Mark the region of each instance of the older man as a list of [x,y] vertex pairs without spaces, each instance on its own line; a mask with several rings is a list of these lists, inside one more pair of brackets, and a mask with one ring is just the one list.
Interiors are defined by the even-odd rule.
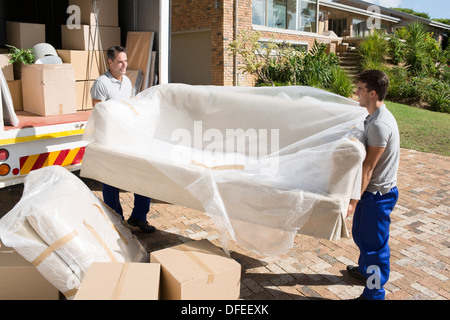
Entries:
[[[96,79],[91,90],[91,97],[93,102],[93,106],[100,102],[112,99],[130,98],[132,94],[132,85],[130,79],[126,76],[126,72],[128,63],[126,49],[119,46],[115,46],[108,49],[107,54],[107,60],[109,68],[107,72]],[[144,233],[151,233],[155,231],[155,227],[148,224],[147,219],[147,214],[149,211],[151,199],[147,197],[136,194],[134,194],[134,207],[131,215],[127,222],[132,226],[139,227]],[[123,210],[120,202],[119,189],[103,183],[103,196],[104,202],[123,218]]]

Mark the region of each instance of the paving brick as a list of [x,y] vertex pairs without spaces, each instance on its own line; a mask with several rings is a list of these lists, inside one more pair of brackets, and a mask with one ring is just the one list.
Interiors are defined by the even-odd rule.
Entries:
[[[385,286],[387,300],[407,300],[450,299],[450,184],[449,157],[402,149],[398,179],[399,201],[391,216],[390,246],[391,250],[391,271],[389,280]],[[228,247],[232,257],[241,264],[242,270],[240,298],[246,300],[270,300],[283,299],[287,300],[320,299],[343,300],[357,298],[362,292],[364,287],[356,280],[350,277],[345,269],[347,265],[357,265],[359,251],[351,238],[329,241],[296,234],[294,241],[296,245],[284,255],[266,257],[245,249],[231,240]],[[220,247],[222,239],[212,220],[202,212],[153,200],[147,220],[159,230],[155,233],[147,236],[138,230],[132,229],[136,236],[147,245],[149,251],[155,250],[202,238],[208,239]],[[23,191],[23,186],[19,185],[6,189],[0,190],[0,217],[7,213],[19,201]],[[121,192],[125,219],[132,213],[133,195],[128,192]],[[101,184],[88,179],[83,179],[98,197],[102,199]],[[352,219],[346,218],[347,227],[351,230]]]

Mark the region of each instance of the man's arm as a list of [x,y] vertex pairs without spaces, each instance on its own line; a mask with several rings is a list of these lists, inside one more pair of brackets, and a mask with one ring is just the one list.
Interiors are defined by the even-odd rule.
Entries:
[[[363,163],[362,170],[361,196],[363,194],[367,187],[371,179],[372,175],[374,169],[385,149],[384,147],[367,146],[366,151],[366,157]],[[348,216],[353,214],[357,204],[359,200],[351,199],[348,207],[347,214]]]

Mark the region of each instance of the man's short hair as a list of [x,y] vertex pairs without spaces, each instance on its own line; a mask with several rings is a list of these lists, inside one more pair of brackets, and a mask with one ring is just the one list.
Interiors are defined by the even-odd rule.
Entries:
[[365,83],[367,88],[369,92],[373,90],[377,93],[379,101],[383,101],[385,98],[388,90],[389,82],[388,76],[384,72],[380,70],[366,70],[357,75],[357,76],[355,81]]
[[127,53],[126,48],[125,48],[121,46],[116,45],[111,47],[107,50],[107,59],[113,61],[115,60],[117,54],[123,52]]

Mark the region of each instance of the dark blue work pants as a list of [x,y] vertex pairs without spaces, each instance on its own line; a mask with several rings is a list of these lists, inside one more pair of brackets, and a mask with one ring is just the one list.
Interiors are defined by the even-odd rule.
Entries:
[[[119,190],[118,188],[105,184],[103,184],[103,199],[106,205],[107,205],[123,218],[123,211],[120,203]],[[131,217],[139,221],[146,221],[146,217],[150,207],[151,198],[150,198],[136,194],[134,194],[134,207],[132,211]]]
[[363,292],[363,296],[368,299],[381,300],[385,299],[385,291],[383,287],[389,278],[390,266],[390,249],[388,243],[389,238],[390,214],[396,205],[398,198],[398,190],[396,186],[387,193],[382,195],[379,192],[375,194],[368,192],[364,192],[356,207],[353,219],[352,233],[354,241],[360,250],[360,256],[358,262],[359,270],[368,280],[365,288]]

